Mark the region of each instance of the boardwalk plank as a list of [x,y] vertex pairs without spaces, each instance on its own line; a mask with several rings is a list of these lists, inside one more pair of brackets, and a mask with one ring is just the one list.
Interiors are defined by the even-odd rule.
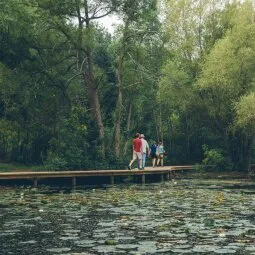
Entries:
[[0,179],[36,179],[56,178],[77,177],[102,176],[121,176],[138,175],[161,174],[172,172],[172,171],[189,170],[195,169],[195,167],[191,165],[184,166],[169,166],[153,168],[148,166],[145,170],[97,170],[63,171],[44,171],[38,172],[28,171],[20,172],[22,171],[16,172],[6,172],[0,173]]

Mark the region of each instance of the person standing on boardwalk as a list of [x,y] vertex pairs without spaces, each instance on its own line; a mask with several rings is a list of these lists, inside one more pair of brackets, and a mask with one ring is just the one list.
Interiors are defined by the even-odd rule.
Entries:
[[156,162],[157,158],[156,152],[157,148],[157,145],[155,141],[154,140],[150,148],[150,156],[152,160],[152,167],[155,167]]
[[159,165],[160,162],[162,167],[163,167],[164,152],[165,154],[164,148],[162,142],[158,142],[160,143],[158,144],[156,154],[158,154],[157,165],[158,167]]
[[139,135],[141,134],[137,133],[134,140],[133,141],[133,157],[129,164],[128,168],[130,171],[133,163],[133,162],[137,159],[139,163],[139,169],[143,168],[142,167],[142,141],[139,137],[141,136]]
[[142,169],[144,169],[146,160],[147,153],[147,151],[149,156],[150,152],[150,151],[148,143],[145,139],[145,138],[144,134],[141,134],[140,136],[142,143]]

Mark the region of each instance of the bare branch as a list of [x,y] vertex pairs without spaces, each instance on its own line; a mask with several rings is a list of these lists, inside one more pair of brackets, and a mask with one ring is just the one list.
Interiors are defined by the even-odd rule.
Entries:
[[110,14],[111,12],[112,14],[113,9],[109,10],[111,11],[106,12],[106,13],[99,16],[91,16],[90,19],[99,19],[104,17]]
[[81,75],[82,75],[82,73],[78,73],[74,75],[66,81],[66,85],[67,85],[75,78]]

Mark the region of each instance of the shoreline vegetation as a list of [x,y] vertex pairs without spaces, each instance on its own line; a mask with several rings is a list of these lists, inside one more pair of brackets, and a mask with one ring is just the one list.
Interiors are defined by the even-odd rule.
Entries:
[[12,163],[0,163],[0,173],[5,172],[12,172],[16,171],[20,172],[25,171],[41,171],[46,170],[44,166],[42,165],[38,166],[32,165],[27,165]]

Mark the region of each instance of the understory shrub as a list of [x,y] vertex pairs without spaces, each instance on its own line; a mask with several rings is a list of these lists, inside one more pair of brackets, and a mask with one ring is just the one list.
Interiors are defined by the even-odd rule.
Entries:
[[208,149],[210,148],[206,145],[203,145],[204,157],[202,163],[206,169],[206,166],[215,166],[213,167],[217,170],[231,170],[233,166],[233,165],[229,157],[224,154],[226,154],[223,150],[219,149]]
[[65,159],[53,154],[50,154],[46,162],[45,163],[45,168],[48,170],[54,171],[55,170],[64,170],[68,169],[68,165],[66,160]]

